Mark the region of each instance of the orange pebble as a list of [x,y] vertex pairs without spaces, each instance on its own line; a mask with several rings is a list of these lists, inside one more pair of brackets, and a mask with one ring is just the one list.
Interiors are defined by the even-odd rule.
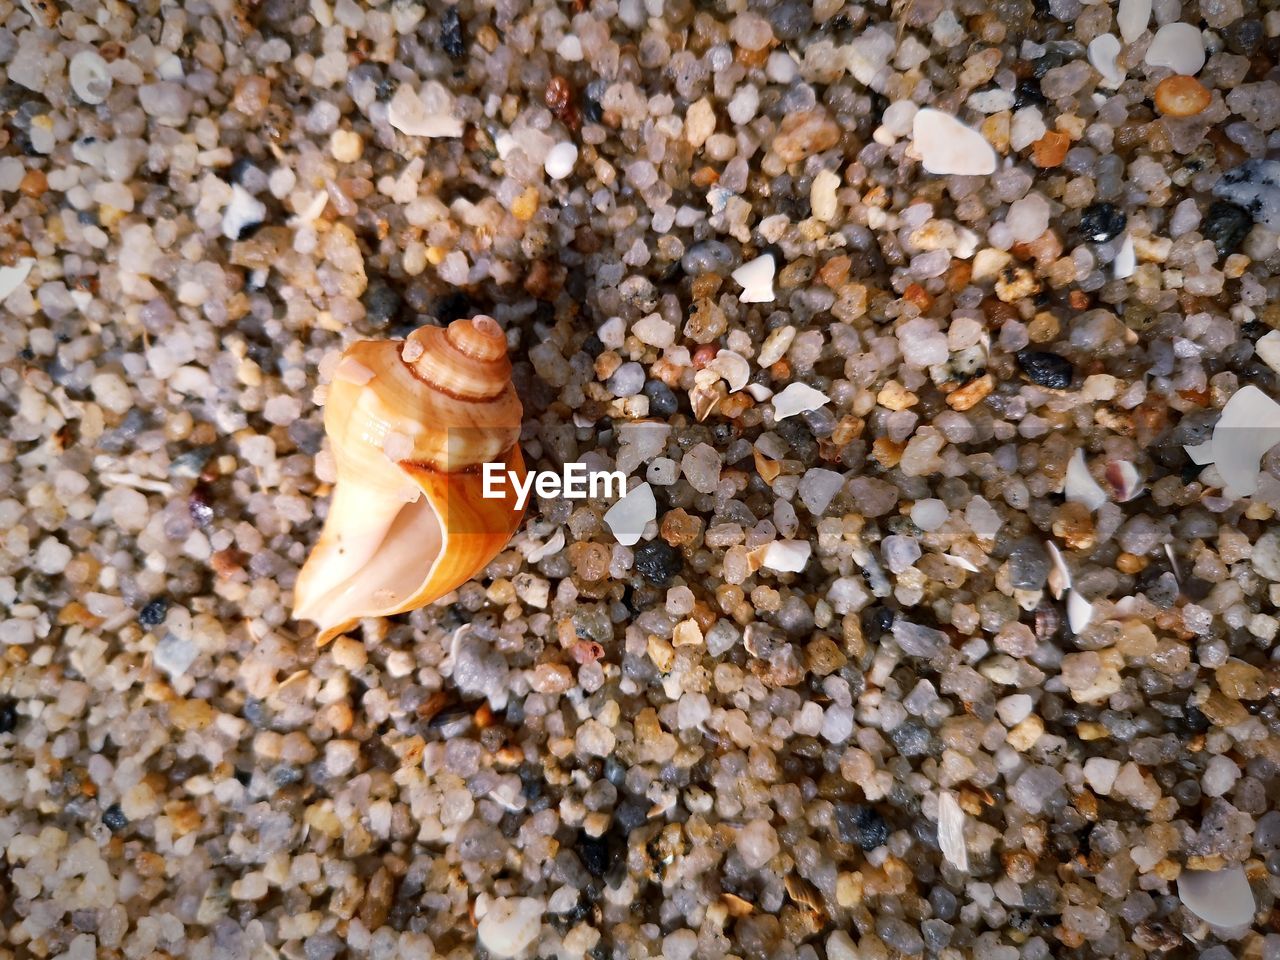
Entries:
[[1049,131],[1032,145],[1033,155],[1033,163],[1039,168],[1052,168],[1062,164],[1070,145],[1070,139],[1066,134],[1058,131]]
[[1210,91],[1194,77],[1175,75],[1166,78],[1157,85],[1154,96],[1155,105],[1161,114],[1172,117],[1189,117],[1199,114],[1210,105],[1212,98]]

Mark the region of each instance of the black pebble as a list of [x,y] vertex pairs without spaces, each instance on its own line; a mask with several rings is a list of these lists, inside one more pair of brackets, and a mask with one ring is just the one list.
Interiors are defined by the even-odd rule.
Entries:
[[441,20],[440,42],[442,49],[452,58],[457,59],[465,56],[466,50],[461,21],[456,6],[448,6],[442,15]]
[[854,844],[864,851],[870,851],[886,843],[890,833],[889,826],[882,816],[872,807],[862,804],[838,803],[835,810],[838,830],[842,842]]
[[606,837],[594,837],[584,831],[580,830],[576,850],[585,868],[591,875],[602,878],[609,868],[611,859],[608,841]]
[[17,725],[18,719],[17,706],[16,701],[10,698],[3,698],[0,702],[0,735],[10,733],[14,731]]
[[146,627],[153,627],[162,623],[167,613],[168,601],[163,598],[158,598],[146,604],[139,614],[138,619],[140,624]]
[[1038,385],[1053,389],[1066,389],[1070,387],[1074,372],[1070,361],[1054,353],[1041,351],[1023,350],[1015,354],[1019,366],[1028,377]]
[[1241,207],[1227,201],[1217,200],[1212,203],[1200,229],[1202,235],[1213,242],[1220,257],[1225,257],[1237,251],[1252,227],[1253,221],[1249,213]]
[[112,804],[102,813],[102,823],[113,833],[118,833],[129,825],[129,820],[123,813],[119,804]]
[[442,326],[446,326],[454,320],[470,317],[472,313],[472,305],[470,299],[460,291],[455,291],[442,298],[435,306],[434,313]]
[[654,540],[637,547],[634,554],[634,564],[636,571],[648,581],[659,586],[666,585],[681,570],[682,562],[679,552],[663,541]]
[[1086,240],[1098,243],[1104,243],[1119,235],[1125,228],[1127,221],[1126,216],[1112,204],[1101,201],[1086,208],[1081,218],[1079,230]]
[[376,329],[384,328],[392,322],[399,313],[402,302],[400,294],[391,286],[382,282],[373,282],[368,288],[362,299],[366,310],[366,319],[369,325]]
[[673,416],[678,407],[678,400],[675,394],[666,384],[659,380],[650,380],[645,385],[643,389],[644,394],[649,398],[650,404],[649,412],[651,416],[663,418]]
[[1047,100],[1042,93],[1039,80],[1032,78],[1027,78],[1018,83],[1015,90],[1015,109],[1025,106],[1043,106],[1047,104]]

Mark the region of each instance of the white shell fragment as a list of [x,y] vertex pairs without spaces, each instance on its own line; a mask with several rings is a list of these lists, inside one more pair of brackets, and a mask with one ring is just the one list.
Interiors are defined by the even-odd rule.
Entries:
[[1073,634],[1078,634],[1088,627],[1093,617],[1093,605],[1073,589],[1068,593],[1067,604],[1067,612],[1068,624]]
[[1059,548],[1051,541],[1047,541],[1046,545],[1051,561],[1051,566],[1048,578],[1048,583],[1052,596],[1056,599],[1061,599],[1063,593],[1072,587],[1072,577]]
[[1233,498],[1248,497],[1257,491],[1261,458],[1271,447],[1280,442],[1280,405],[1255,386],[1248,385],[1236,392],[1226,404],[1209,440],[1204,444],[1184,447],[1193,462],[1199,465],[1214,464],[1224,484],[1224,495]]
[[13,267],[0,267],[0,302],[2,302],[25,281],[36,262],[34,258],[21,258]]
[[550,556],[557,554],[564,548],[566,540],[564,528],[558,528],[546,542],[534,546],[528,553],[526,557],[527,562],[532,565]]
[[1187,909],[1211,925],[1219,927],[1238,927],[1252,922],[1257,908],[1255,899],[1242,865],[1236,864],[1219,871],[1183,870],[1176,881],[1179,898]]
[[747,385],[750,374],[750,366],[748,361],[738,353],[727,349],[720,349],[714,359],[706,367],[719,375],[727,383],[730,393],[739,391]]
[[1121,51],[1121,44],[1118,38],[1108,33],[1094,38],[1089,44],[1087,50],[1088,61],[1102,77],[1102,86],[1112,89],[1120,87],[1125,80],[1125,70],[1118,65],[1117,58]]
[[477,928],[477,937],[481,945],[493,955],[500,958],[512,958],[518,955],[537,938],[541,927],[541,918],[544,907],[543,900],[526,898],[498,898],[492,902]]
[[958,555],[947,553],[943,553],[943,559],[969,572],[979,572],[979,568],[966,558]]
[[1077,449],[1068,463],[1064,491],[1067,501],[1081,503],[1088,507],[1091,511],[1096,510],[1107,502],[1108,498],[1104,490],[1091,475],[1084,459],[1083,449]]
[[620,544],[624,546],[632,546],[640,540],[648,523],[655,520],[657,511],[656,501],[652,489],[648,483],[642,483],[628,493],[609,508],[604,515],[604,520]]
[[742,265],[731,274],[733,280],[743,287],[743,292],[739,298],[741,303],[754,303],[773,302],[775,298],[773,286],[775,271],[775,261],[772,254],[764,254]]
[[68,71],[69,82],[74,93],[86,104],[95,105],[103,103],[111,91],[113,80],[105,59],[94,50],[85,50],[76,54],[70,61]]
[[960,871],[968,872],[969,865],[964,835],[965,814],[952,793],[948,791],[943,791],[939,794],[938,817],[938,840],[941,851],[945,859]]
[[1168,68],[1178,75],[1193,76],[1205,65],[1205,51],[1203,38],[1199,30],[1191,24],[1175,22],[1164,25],[1158,30],[1145,56],[1146,63],[1151,66]]
[[774,421],[780,421],[798,414],[818,409],[829,402],[829,398],[823,393],[805,384],[798,382],[793,382],[773,397]]
[[548,176],[553,180],[561,180],[568,176],[572,171],[577,161],[579,153],[577,146],[571,142],[559,142],[549,150],[544,162],[544,168]]
[[1127,232],[1113,262],[1113,278],[1118,279],[1126,279],[1135,273],[1137,262],[1135,248],[1131,237]]
[[264,203],[247,191],[239,183],[232,186],[232,197],[225,210],[222,221],[222,231],[224,236],[233,240],[240,240],[245,231],[260,224],[265,220],[267,211]]
[[762,566],[777,572],[799,572],[804,569],[812,553],[812,544],[807,541],[773,541],[767,545],[762,561]]
[[995,172],[996,155],[992,146],[981,134],[965,125],[949,114],[930,108],[918,110],[913,121],[913,144],[926,172],[938,175],[969,175],[984,176]]
[[410,86],[406,84],[400,86],[388,105],[388,120],[393,127],[408,135],[432,138],[451,137],[461,137],[464,127],[463,122],[452,115],[453,97],[438,81],[431,81],[423,87],[421,95]]
[[1117,26],[1123,40],[1126,44],[1132,43],[1145,32],[1152,10],[1152,0],[1120,0],[1117,15]]
[[1280,373],[1280,330],[1273,330],[1259,338],[1255,345],[1255,350],[1259,358],[1276,372]]

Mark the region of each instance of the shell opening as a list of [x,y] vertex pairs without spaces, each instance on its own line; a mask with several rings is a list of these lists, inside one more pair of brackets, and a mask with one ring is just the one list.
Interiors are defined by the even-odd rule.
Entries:
[[309,584],[307,603],[296,611],[296,615],[316,621],[323,631],[362,617],[389,615],[418,590],[442,552],[445,535],[434,507],[424,496],[413,502],[396,504],[381,517],[367,515],[368,523],[359,526],[345,525],[334,530],[324,561],[314,567],[323,580]]

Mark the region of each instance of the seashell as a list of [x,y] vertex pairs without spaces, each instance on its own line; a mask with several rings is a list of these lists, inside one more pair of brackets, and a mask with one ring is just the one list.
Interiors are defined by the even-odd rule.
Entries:
[[502,330],[490,316],[455,321],[447,328],[421,327],[403,341],[359,341],[348,347],[336,367],[325,405],[325,428],[333,450],[337,479],[329,512],[320,538],[299,575],[294,596],[294,617],[314,621],[320,628],[318,643],[325,644],[366,617],[386,617],[428,605],[467,581],[485,567],[513,536],[522,517],[511,482],[494,485],[499,496],[485,498],[482,464],[495,463],[522,480],[526,471],[517,443],[523,411],[510,379],[511,367]]

